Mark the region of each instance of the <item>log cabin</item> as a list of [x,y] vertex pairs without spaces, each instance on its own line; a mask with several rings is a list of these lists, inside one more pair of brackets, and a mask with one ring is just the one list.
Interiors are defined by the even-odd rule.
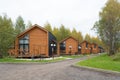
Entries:
[[81,54],[90,54],[92,52],[91,48],[91,44],[89,42],[85,41],[84,40],[81,44],[80,42],[81,50]]
[[60,54],[62,55],[63,54],[68,55],[72,55],[76,53],[78,53],[78,39],[77,41],[74,37],[70,36],[64,39],[59,42],[59,49],[58,49]]
[[37,57],[41,56],[48,57],[52,56],[54,54],[58,55],[57,54],[57,44],[55,36],[53,34],[42,27],[36,24],[34,25],[30,28],[23,32],[17,36],[15,42],[15,46],[14,53],[11,54],[14,55],[16,57]]
[[98,44],[94,43],[91,44],[92,53],[99,53],[99,51]]

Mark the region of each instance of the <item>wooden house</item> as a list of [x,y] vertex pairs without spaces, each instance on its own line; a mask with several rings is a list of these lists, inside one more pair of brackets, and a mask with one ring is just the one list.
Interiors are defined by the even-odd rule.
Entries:
[[99,51],[98,44],[94,43],[91,44],[92,53],[99,53]]
[[65,55],[71,54],[69,55],[73,54],[78,53],[78,41],[74,38],[71,36],[69,37],[68,37],[59,42],[59,49],[58,50],[60,54],[67,54]]
[[36,24],[34,25],[30,28],[23,32],[19,35],[16,37],[15,43],[15,47],[14,51],[15,50],[13,54],[17,57],[36,57],[43,56],[48,57],[53,56],[51,55],[58,53],[56,52],[57,50],[57,45],[55,36],[51,33],[42,27]]
[[91,48],[91,44],[89,42],[85,41],[84,40],[81,44],[80,42],[81,50],[81,54],[90,54],[92,52]]
[[98,47],[98,53],[103,53],[104,51],[103,47],[99,46]]

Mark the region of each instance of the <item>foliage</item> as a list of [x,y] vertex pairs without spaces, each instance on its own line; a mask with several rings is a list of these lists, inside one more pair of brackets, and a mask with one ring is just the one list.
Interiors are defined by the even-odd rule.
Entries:
[[44,26],[44,28],[48,30],[50,32],[52,32],[52,28],[50,24],[47,22]]
[[90,59],[78,62],[76,65],[81,66],[86,66],[91,67],[104,69],[108,70],[119,71],[120,73],[120,69],[119,65],[120,67],[120,62],[116,61],[112,61],[114,60],[110,57],[106,55],[108,54],[103,54],[105,55],[101,55]]
[[23,18],[20,16],[18,16],[16,20],[15,26],[15,30],[17,35],[24,31],[25,29],[25,24]]
[[79,31],[78,33],[74,27],[71,34],[71,36],[72,36],[78,40],[79,42],[79,43],[83,41],[83,37],[81,32]]
[[30,28],[31,26],[32,28],[32,22],[30,21],[29,20],[26,26],[26,29]]
[[99,45],[99,46],[103,46],[104,48],[104,45],[102,41],[102,40],[97,37],[91,37],[91,43],[95,43]]
[[11,19],[7,17],[7,15],[2,16],[4,17],[0,16],[0,55],[4,55],[3,56],[7,55],[7,52],[9,48],[13,45],[15,35],[14,32],[13,24]]
[[118,53],[114,55],[113,58],[114,61],[120,61],[120,53]]
[[100,17],[99,21],[96,22],[94,28],[96,30],[100,37],[107,46],[109,50],[109,55],[111,55],[115,54],[117,48],[118,49],[120,46],[117,45],[120,45],[120,41],[119,43],[120,39],[119,40],[120,36],[119,38],[120,32],[120,3],[116,0],[108,0],[108,3],[107,1],[106,5],[102,10],[99,15]]
[[[59,32],[60,36],[59,34],[60,40],[59,41],[64,39],[69,36],[70,36],[70,30],[64,27],[66,26],[62,25],[61,25],[59,29]],[[64,34],[64,35],[63,36],[63,34]]]
[[89,41],[87,42],[91,42],[91,36],[88,34],[86,34],[84,40]]
[[83,36],[81,32],[79,31],[77,34],[77,38],[80,44],[83,40]]
[[[44,27],[49,31],[54,34],[57,39],[57,41],[60,41],[66,38],[66,37],[73,36],[75,38],[80,42],[84,41],[83,40],[83,37],[81,32],[79,31],[78,33],[74,27],[72,31],[72,33],[69,28],[65,28],[64,24],[63,26],[62,24],[59,28],[55,27],[54,27],[52,31],[52,25],[51,27],[49,23],[47,23]],[[50,26],[47,26],[48,25]],[[63,34],[64,34],[64,35],[63,36]]]

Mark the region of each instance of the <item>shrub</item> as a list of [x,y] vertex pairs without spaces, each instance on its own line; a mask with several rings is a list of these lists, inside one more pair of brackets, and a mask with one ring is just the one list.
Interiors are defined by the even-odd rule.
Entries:
[[113,58],[114,61],[120,61],[120,53],[118,53],[114,55]]

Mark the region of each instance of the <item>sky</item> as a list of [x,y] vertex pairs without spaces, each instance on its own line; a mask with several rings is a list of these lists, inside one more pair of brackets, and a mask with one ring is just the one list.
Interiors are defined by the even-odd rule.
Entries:
[[33,25],[34,24],[37,24],[41,26],[44,26],[45,23],[48,22],[50,23],[52,27],[58,27],[58,29],[61,25],[62,23],[67,29],[68,27],[71,31],[74,27],[77,31],[81,31],[83,35],[87,34],[87,33],[91,35],[92,36],[97,36],[97,35],[94,30],[92,30],[90,29],[94,26],[95,22],[99,20],[99,13],[105,5],[105,3],[108,1],[106,0],[0,0],[0,15],[3,15],[5,12],[15,23],[15,21],[18,16],[22,16],[26,24],[27,24],[28,21],[31,21]]

